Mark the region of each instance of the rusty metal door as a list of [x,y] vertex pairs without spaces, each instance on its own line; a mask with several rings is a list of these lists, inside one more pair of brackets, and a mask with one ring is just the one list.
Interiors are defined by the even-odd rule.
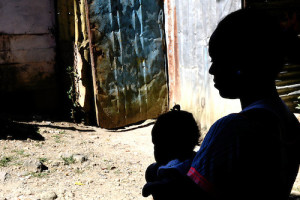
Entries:
[[159,0],[152,1],[144,0],[87,0],[85,6],[87,10],[88,28],[91,51],[96,108],[98,125],[105,128],[117,128],[143,120],[153,118],[164,112],[168,109],[168,93],[166,69],[166,64],[164,32],[164,22],[163,1]]

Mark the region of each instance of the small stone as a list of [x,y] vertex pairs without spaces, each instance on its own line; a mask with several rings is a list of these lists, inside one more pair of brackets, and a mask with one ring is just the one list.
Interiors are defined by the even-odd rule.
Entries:
[[88,160],[86,156],[81,154],[74,154],[73,157],[76,161],[82,163]]
[[6,172],[0,172],[0,180],[1,182],[5,182],[10,176],[11,175]]
[[48,167],[46,167],[43,163],[38,160],[34,159],[29,159],[31,160],[26,160],[23,165],[28,171],[33,172],[42,172],[44,170],[48,169]]
[[17,175],[20,177],[21,177],[25,176],[29,173],[24,171],[22,172],[21,172]]
[[51,125],[53,123],[49,121],[45,121],[44,123],[48,125]]
[[13,138],[13,136],[11,135],[7,135],[6,139],[8,140],[12,140]]
[[89,180],[88,183],[90,184],[95,182],[93,180]]
[[61,194],[63,196],[67,191],[67,190],[62,188],[60,189],[59,190],[59,194]]
[[25,195],[32,195],[32,191],[30,190],[26,190],[22,193]]
[[51,163],[51,166],[54,167],[58,167],[64,164],[64,162],[62,161],[53,161],[53,163]]
[[107,176],[102,174],[99,174],[100,178],[103,179],[107,179]]
[[99,139],[99,136],[93,136],[90,138],[95,139]]
[[50,130],[49,133],[51,133],[58,134],[59,132],[59,130]]
[[57,198],[57,196],[55,192],[44,192],[43,194],[42,192],[41,199],[42,200],[53,200]]
[[62,158],[68,158],[74,156],[72,154],[67,152],[68,153],[65,153],[61,152],[60,154],[59,152],[59,157]]
[[72,191],[68,191],[66,192],[65,193],[65,197],[70,197],[68,198],[72,197],[70,198],[75,197],[75,195]]

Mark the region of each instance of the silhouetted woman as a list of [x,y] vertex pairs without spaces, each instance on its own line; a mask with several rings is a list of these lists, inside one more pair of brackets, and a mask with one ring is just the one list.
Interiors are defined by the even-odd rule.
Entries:
[[230,14],[221,21],[212,35],[209,44],[209,52],[212,60],[212,64],[209,72],[214,78],[215,87],[223,98],[234,99],[240,99],[242,109],[241,113],[234,113],[220,119],[211,127],[193,161],[191,167],[185,177],[175,174],[172,180],[168,178],[159,182],[147,183],[144,190],[144,196],[157,193],[168,193],[170,198],[183,199],[228,199],[233,200],[288,199],[290,193],[298,171],[299,163],[299,140],[300,128],[299,123],[280,98],[275,87],[275,79],[283,65],[283,41],[279,24],[269,16],[259,11],[249,10],[239,10]]

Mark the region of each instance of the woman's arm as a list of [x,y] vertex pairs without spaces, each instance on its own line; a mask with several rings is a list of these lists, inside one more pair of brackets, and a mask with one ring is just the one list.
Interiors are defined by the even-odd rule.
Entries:
[[153,182],[149,182],[145,185],[141,194],[145,197],[152,195],[155,200],[164,199],[182,199],[186,200],[193,199],[209,200],[211,199],[208,195],[207,193],[206,193],[187,176],[183,175],[175,170],[173,171],[172,172],[172,176],[169,176],[162,179],[158,181]]

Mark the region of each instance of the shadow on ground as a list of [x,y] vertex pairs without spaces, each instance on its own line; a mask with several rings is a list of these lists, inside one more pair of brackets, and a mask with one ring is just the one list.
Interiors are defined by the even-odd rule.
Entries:
[[108,130],[110,132],[126,132],[131,131],[133,130],[142,128],[147,127],[154,124],[156,122],[152,120],[145,120],[143,121],[142,121],[132,124],[129,125],[124,127],[113,128]]
[[45,127],[58,129],[67,130],[82,132],[95,132],[95,130],[91,129],[81,129],[73,127],[67,127],[52,125],[38,125],[38,127]]
[[13,121],[5,119],[0,119],[0,139],[16,140],[25,140],[29,139],[42,141],[45,140],[43,136],[39,133],[38,128],[36,125],[27,124]]
[[300,195],[291,194],[288,200],[300,200]]

